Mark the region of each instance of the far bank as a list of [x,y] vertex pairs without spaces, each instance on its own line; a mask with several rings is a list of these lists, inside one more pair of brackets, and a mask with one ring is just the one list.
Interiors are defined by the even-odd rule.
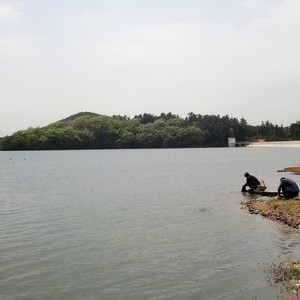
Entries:
[[246,147],[287,147],[296,148],[300,148],[300,141],[296,140],[298,141],[282,141],[264,142],[255,142],[251,143]]

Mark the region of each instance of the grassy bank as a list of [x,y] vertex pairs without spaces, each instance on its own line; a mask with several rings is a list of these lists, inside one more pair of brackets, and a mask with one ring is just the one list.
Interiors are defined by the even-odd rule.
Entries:
[[281,222],[295,228],[299,228],[300,222],[300,198],[298,197],[291,200],[284,200],[272,197],[257,197],[259,198],[251,199],[243,204],[247,207],[250,213],[255,214],[259,214],[272,220]]
[[[249,200],[243,203],[243,208],[247,208],[251,214],[258,214],[275,221],[283,223],[294,228],[300,228],[300,197],[295,198],[292,200],[287,200],[279,199],[276,197],[262,197],[258,196],[257,198],[249,198]],[[291,294],[296,297],[284,298],[285,299],[300,299],[300,261],[286,261],[279,264],[273,264],[268,271],[270,275],[269,279],[271,284],[279,285],[287,294]]]
[[[300,194],[299,196],[290,200],[286,200],[276,197],[259,196],[248,198],[246,202],[242,202],[243,208],[246,208],[252,214],[258,214],[274,221],[280,222],[297,229],[300,229]],[[283,299],[291,299],[295,300],[300,299],[300,260],[294,261],[287,261],[276,264],[272,264],[268,271],[270,275],[269,279],[271,284],[281,285],[281,286],[287,295],[294,295],[291,297],[286,297]],[[300,175],[300,167],[299,166],[286,168],[282,172],[291,172],[297,175]]]

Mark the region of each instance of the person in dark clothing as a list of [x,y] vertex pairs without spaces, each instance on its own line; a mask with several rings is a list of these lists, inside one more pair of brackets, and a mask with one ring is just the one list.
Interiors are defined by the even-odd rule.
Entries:
[[252,191],[256,190],[258,185],[260,185],[260,183],[258,179],[254,176],[249,174],[247,171],[244,175],[245,178],[246,176],[246,182],[242,187],[242,192],[246,192],[247,191],[246,188],[248,186],[250,190],[251,191]]
[[283,196],[284,198],[289,199],[296,197],[299,195],[299,188],[295,181],[292,180],[288,178],[282,177],[280,180],[280,184],[278,188],[278,194],[279,196],[282,189]]

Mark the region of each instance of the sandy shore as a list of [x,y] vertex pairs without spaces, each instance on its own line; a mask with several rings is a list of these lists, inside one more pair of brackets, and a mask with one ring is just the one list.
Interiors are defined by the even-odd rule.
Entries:
[[278,141],[274,142],[255,142],[248,145],[247,147],[287,147],[296,148],[300,148],[300,141],[281,141],[277,142]]

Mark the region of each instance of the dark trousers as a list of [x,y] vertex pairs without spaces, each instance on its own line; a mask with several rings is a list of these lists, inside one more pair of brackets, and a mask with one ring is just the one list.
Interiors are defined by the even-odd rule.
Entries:
[[296,197],[299,195],[299,192],[284,191],[283,190],[283,194],[284,198],[289,199]]

